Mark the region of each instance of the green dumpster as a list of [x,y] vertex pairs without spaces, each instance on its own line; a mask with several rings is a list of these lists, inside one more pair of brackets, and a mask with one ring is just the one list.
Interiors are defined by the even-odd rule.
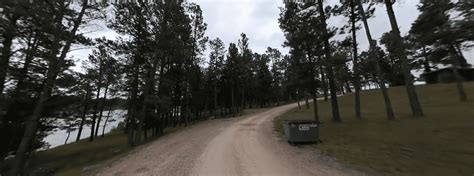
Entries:
[[299,143],[318,143],[320,142],[319,137],[319,130],[320,122],[316,121],[306,120],[286,120],[288,121],[284,121],[284,129],[285,135],[287,139],[290,144]]

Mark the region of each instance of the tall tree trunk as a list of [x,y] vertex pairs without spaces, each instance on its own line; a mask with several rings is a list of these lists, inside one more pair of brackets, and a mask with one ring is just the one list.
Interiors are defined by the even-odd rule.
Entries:
[[[7,25],[12,25],[8,28],[4,30],[8,30],[3,33],[3,48],[1,49],[0,62],[0,101],[4,101],[3,98],[3,92],[5,88],[6,78],[8,72],[10,60],[12,53],[11,49],[13,40],[14,40],[16,33],[16,24],[18,17],[14,16]],[[8,109],[4,106],[4,103],[0,103],[0,125],[3,125],[3,113],[4,109]]]
[[234,86],[232,83],[231,88],[231,108],[230,109],[232,114],[234,114],[233,109],[235,107],[234,94]]
[[314,119],[315,121],[319,122],[319,112],[317,100],[317,94],[315,93],[312,94],[313,102],[313,107],[314,115],[313,113]]
[[128,145],[130,146],[134,146],[134,140],[136,124],[136,116],[137,114],[136,109],[136,105],[138,102],[138,93],[139,75],[139,70],[138,61],[137,63],[138,58],[135,58],[133,62],[133,68],[132,74],[133,80],[132,78],[130,93],[130,98],[127,116],[129,125],[128,132]]
[[423,61],[424,71],[426,73],[431,71],[431,67],[429,62],[429,58],[428,54],[426,50],[426,46],[424,44],[422,47],[423,55],[425,60]]
[[[217,112],[218,103],[217,102],[217,85],[218,84],[214,83],[214,98],[213,96],[214,100],[214,106],[213,111],[216,111]],[[214,114],[215,112],[211,115],[216,116],[218,116]]]
[[340,84],[339,83],[340,87],[340,91],[344,96],[346,93],[346,92],[344,88],[344,83],[343,82],[339,82]]
[[95,137],[97,137],[99,133],[100,124],[102,119],[103,113],[105,106],[105,104],[107,100],[107,96],[109,85],[108,81],[105,86],[104,94],[102,100],[101,99],[102,103],[101,108],[99,113],[99,117],[97,123],[95,133]]
[[6,30],[3,35],[3,47],[1,52],[0,61],[0,96],[4,94],[3,93],[5,86],[6,81],[6,77],[9,67],[10,58],[12,54],[12,50],[11,49],[13,41],[16,35],[16,25],[18,18],[16,15],[11,19],[9,21],[8,27]]
[[[36,32],[32,32],[28,41],[28,45],[26,50],[25,53],[26,54],[25,58],[25,62],[18,75],[18,81],[16,86],[11,96],[17,98],[15,99],[19,99],[25,95],[20,92],[23,92],[25,88],[25,83],[30,66],[33,58],[34,53],[36,53],[38,46],[38,40],[39,40]],[[7,110],[6,114],[10,114],[9,110],[10,111],[11,111],[10,107],[15,106],[16,102],[5,107],[1,107],[4,104],[0,104],[0,112],[3,108]],[[1,112],[0,114],[0,125],[2,125],[4,116]],[[2,95],[0,92],[0,100]]]
[[[134,146],[135,142],[135,136],[141,136],[140,131],[141,126],[136,124],[136,119],[141,120],[142,112],[138,109],[138,105],[140,105],[138,94],[139,94],[140,72],[140,62],[142,62],[144,58],[143,53],[143,48],[145,48],[145,42],[142,41],[142,39],[146,38],[145,32],[143,27],[146,26],[144,17],[139,15],[137,21],[138,19],[138,25],[134,25],[135,33],[137,36],[134,43],[138,49],[133,51],[133,57],[132,68],[131,72],[132,79],[130,87],[131,87],[130,91],[131,97],[129,107],[128,117],[129,123],[128,136],[128,142],[129,146]],[[145,83],[146,83],[145,87],[148,86],[148,76],[145,76]],[[143,1],[139,1],[140,5],[144,7]],[[166,14],[163,22],[167,22],[167,16]],[[135,129],[139,130],[135,135]],[[144,99],[147,99],[146,95],[144,95]],[[144,90],[144,94],[148,93]],[[168,59],[168,64],[170,58],[165,58]],[[170,67],[171,70],[171,65],[167,65]],[[140,120],[139,123],[143,123]],[[168,13],[167,11],[164,13]],[[167,30],[166,28],[163,30]],[[144,106],[144,104],[141,105]]]
[[460,47],[460,44],[459,43],[455,43],[454,46],[454,47],[458,54],[457,57],[458,55],[458,59],[457,63],[458,61],[459,66],[464,67],[469,67],[469,65]]
[[[316,79],[317,73],[316,59],[313,58],[312,54],[309,49],[307,52],[307,54],[309,59],[311,64],[312,64],[311,67],[310,74],[311,72],[311,88],[310,93],[312,97],[313,101],[313,116],[315,121],[319,122],[319,112],[317,100],[317,81]],[[307,96],[305,96],[307,107],[308,108],[309,108],[308,103]]]
[[401,37],[399,29],[392,5],[391,0],[385,0],[386,7],[392,29],[392,35],[394,35],[400,46],[395,49],[394,54],[401,60],[401,64],[402,70],[404,77],[405,85],[409,101],[412,112],[415,117],[420,117],[424,116],[424,114],[420,103],[418,97],[415,86],[414,87],[412,75],[410,71],[408,60],[405,52],[405,48],[403,44],[403,40]]
[[65,140],[64,145],[66,145],[71,133],[71,125],[70,125],[67,130],[67,138]]
[[83,104],[83,113],[81,118],[81,122],[79,127],[78,129],[78,133],[76,138],[76,142],[78,142],[80,140],[82,133],[84,124],[85,124],[88,108],[88,102],[90,94],[90,92],[88,89],[84,98],[85,102]]
[[329,82],[330,96],[331,98],[332,116],[333,121],[337,122],[341,122],[342,121],[340,116],[339,111],[337,96],[335,79],[333,69],[333,65],[331,62],[332,55],[331,54],[331,46],[329,42],[329,37],[327,29],[326,17],[324,9],[323,2],[320,0],[318,3],[319,10],[322,26],[321,24],[321,29],[323,33],[324,39],[324,50],[326,58],[327,74]]
[[189,99],[188,90],[188,85],[186,82],[185,87],[185,94],[182,104],[184,111],[185,112],[181,114],[181,116],[184,121],[184,126],[187,127],[188,123],[188,119],[190,115]]
[[378,57],[374,55],[376,54],[372,51],[374,60],[375,58],[376,65],[375,63],[376,69],[377,74],[378,72],[378,80],[381,91],[384,98],[384,102],[386,106],[385,105],[388,120],[394,120],[395,118],[394,112],[392,106],[391,100],[385,83],[385,76],[381,69]]
[[464,102],[467,101],[467,96],[464,89],[463,83],[463,79],[461,75],[460,74],[458,66],[461,65],[462,65],[462,61],[463,57],[457,52],[455,46],[451,44],[451,48],[456,57],[451,57],[452,67],[453,74],[455,78],[457,90],[458,90],[458,94],[460,99],[460,101]]
[[308,97],[309,96],[305,95],[305,101],[306,109],[310,109],[310,107]]
[[224,109],[225,103],[224,105],[220,107],[220,111],[221,117],[224,117],[225,114],[224,113],[225,110]]
[[[146,141],[146,134],[145,121],[147,117],[147,110],[149,107],[150,97],[152,94],[152,90],[154,86],[153,82],[154,80],[157,64],[157,59],[155,59],[151,67],[148,67],[146,72],[145,85],[143,88],[143,100],[141,109],[139,117],[139,126],[137,127],[138,131],[137,130],[138,137],[136,141],[140,143],[142,132],[143,128],[144,130],[144,135]],[[180,108],[183,108],[182,104]],[[185,98],[186,100],[186,96],[185,94]],[[182,117],[183,113],[181,113]]]
[[356,31],[356,16],[355,9],[356,7],[355,0],[351,0],[350,4],[351,6],[351,21],[352,29],[353,59],[353,63],[354,81],[353,79],[355,90],[355,112],[357,120],[362,118],[361,109],[360,95],[361,87],[359,70],[360,70],[359,66],[358,53],[358,47]]
[[93,110],[93,114],[91,128],[91,132],[90,134],[89,141],[93,141],[95,136],[95,130],[97,117],[98,105],[100,97],[101,90],[102,86],[101,88],[102,68],[102,64],[99,69],[99,79],[97,83],[97,90],[96,97],[94,103]]
[[301,109],[300,100],[299,92],[297,89],[296,96],[296,100],[298,105],[298,109]]
[[[390,120],[395,119],[395,117],[392,106],[388,91],[385,85],[385,77],[382,71],[381,70],[379,60],[376,55],[375,50],[376,52],[376,42],[372,38],[366,15],[361,2],[357,0],[358,4],[358,8],[361,14],[362,22],[363,20],[364,27],[369,44],[370,48],[369,49],[369,55],[376,61],[374,61],[376,69],[377,75],[375,76],[376,80],[380,85],[382,94],[384,99],[386,112],[387,114],[387,118]],[[370,88],[370,83],[369,85],[369,90]]]
[[323,66],[322,65],[320,66],[321,80],[323,88],[324,101],[328,101],[328,90],[327,83],[324,72]]
[[241,105],[240,114],[241,116],[244,114],[242,114],[245,107],[245,89],[243,86],[242,89],[241,94],[242,92],[241,97]]
[[352,91],[349,81],[345,81],[345,84],[343,83],[345,86],[347,93],[352,93]]
[[35,54],[39,46],[38,32],[34,31],[31,35],[32,35],[26,51],[25,62],[19,73],[18,78],[18,80],[14,93],[15,96],[20,95],[20,94],[25,88],[25,82],[27,78],[28,72]]
[[[53,42],[53,47],[48,70],[46,80],[40,93],[38,102],[35,107],[32,114],[29,117],[26,123],[26,128],[23,136],[16,152],[15,160],[11,171],[11,175],[21,175],[23,170],[26,158],[32,143],[36,135],[40,118],[44,110],[45,105],[46,101],[50,98],[52,91],[55,86],[56,79],[60,70],[63,65],[64,60],[66,56],[75,37],[72,37],[67,41],[62,50],[59,57],[54,53],[59,53],[59,38],[55,37],[55,42]],[[74,21],[73,29],[71,31],[71,36],[75,36],[78,29],[82,21],[85,11],[87,7],[87,1],[83,1],[82,7],[80,12],[78,16]],[[56,23],[56,25],[62,25],[63,15],[58,13]]]

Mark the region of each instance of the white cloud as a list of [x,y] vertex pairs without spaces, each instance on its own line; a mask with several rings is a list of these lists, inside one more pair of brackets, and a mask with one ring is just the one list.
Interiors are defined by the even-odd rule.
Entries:
[[279,7],[283,6],[282,1],[278,0],[197,0],[192,0],[200,5],[203,10],[205,20],[208,24],[208,28],[207,35],[213,38],[220,37],[227,45],[232,42],[236,43],[240,37],[240,33],[246,33],[250,40],[250,47],[256,52],[264,52],[268,46],[270,46],[284,51],[288,50],[281,47],[284,40],[284,37],[278,25]]

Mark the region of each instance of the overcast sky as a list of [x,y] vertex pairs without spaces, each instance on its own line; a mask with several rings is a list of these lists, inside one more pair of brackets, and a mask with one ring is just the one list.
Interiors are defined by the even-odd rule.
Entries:
[[[279,7],[283,7],[283,0],[189,0],[200,5],[203,11],[204,19],[208,26],[207,35],[212,39],[218,37],[222,39],[227,47],[230,42],[237,42],[241,33],[246,33],[250,40],[250,46],[253,51],[263,53],[268,46],[279,49],[284,53],[288,53],[288,48],[283,48],[282,45],[285,39],[279,27],[278,20],[280,10]],[[419,13],[416,6],[420,0],[403,0],[393,5],[402,34],[406,34],[410,28],[414,20],[418,17]],[[375,18],[369,19],[369,24],[374,38],[378,38],[384,33],[390,31],[390,26],[385,7],[382,3],[376,6]],[[107,29],[103,29],[88,35],[96,37],[105,36],[112,39],[116,37],[113,31]],[[344,23],[346,23],[348,19],[341,17],[334,17],[328,20],[328,24],[332,26],[339,26]],[[358,36],[359,47],[364,50],[368,47],[365,34],[361,29]],[[70,53],[78,60],[86,58],[89,52],[83,50]],[[474,64],[474,52],[471,50],[464,53],[469,63]],[[330,4],[338,3],[340,0],[325,0]]]

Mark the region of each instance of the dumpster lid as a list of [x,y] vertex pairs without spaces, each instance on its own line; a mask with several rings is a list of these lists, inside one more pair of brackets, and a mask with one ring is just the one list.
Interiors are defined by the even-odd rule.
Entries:
[[285,120],[282,122],[290,124],[297,124],[312,123],[320,123],[319,121],[311,120]]

